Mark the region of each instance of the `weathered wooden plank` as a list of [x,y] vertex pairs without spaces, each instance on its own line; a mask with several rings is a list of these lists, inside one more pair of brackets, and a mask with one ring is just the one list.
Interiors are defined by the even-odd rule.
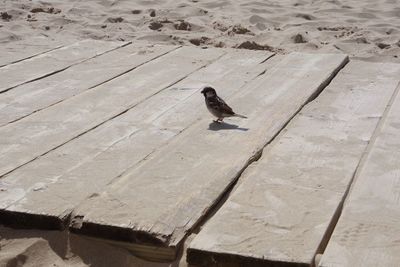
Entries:
[[[239,90],[245,84],[267,69],[271,68],[271,61],[263,62],[273,54],[266,52],[256,52],[243,50],[231,51],[213,63],[197,71],[181,81],[131,109],[127,112],[103,125],[53,151],[29,164],[18,169],[1,179],[0,203],[1,203],[0,219],[3,223],[8,221],[14,225],[47,228],[62,228],[67,221],[68,215],[76,205],[90,195],[103,190],[105,185],[142,160],[159,147],[167,142],[201,117],[204,103],[199,92],[204,84],[212,84],[218,88],[221,95],[228,97]],[[40,219],[40,225],[35,224]]]
[[1,55],[0,60],[0,67],[3,66],[21,61],[50,51],[59,48],[63,46],[61,43],[53,40],[49,40],[49,38],[41,37],[33,37],[35,38],[24,39],[26,40],[17,41],[0,45],[0,52]]
[[150,48],[151,45],[142,45],[129,45],[109,52],[97,57],[92,58],[80,64],[71,67],[63,71],[42,79],[19,86],[12,90],[0,94],[0,126],[13,122],[31,114],[82,92],[114,78],[139,66],[172,50],[178,48],[171,46],[158,46]]
[[347,57],[339,55],[290,54],[272,69],[248,84],[229,101],[237,111],[248,115],[248,120],[231,119],[229,123],[218,125],[211,122],[210,116],[206,116],[185,130],[161,149],[153,153],[137,166],[110,184],[103,193],[94,195],[79,206],[74,212],[72,230],[79,233],[111,239],[117,239],[142,245],[176,249],[190,229],[199,221],[253,158],[257,156],[264,145],[280,130],[311,96],[323,88],[336,72],[346,61]]
[[125,112],[134,106],[182,79],[192,72],[208,64],[223,54],[223,50],[206,50],[190,47],[183,47],[164,56],[156,59],[128,73],[58,104],[38,112],[16,122],[0,128],[0,174],[4,175],[46,153],[87,132],[101,124]]
[[57,72],[95,56],[127,44],[127,42],[110,42],[91,40],[84,40],[86,41],[81,41],[74,44],[51,51],[23,61],[0,68],[0,78],[1,82],[0,87],[0,93],[11,89],[17,86],[28,82]]
[[400,225],[399,221],[400,215],[400,96],[398,92],[396,97],[386,117],[382,118],[382,127],[378,129],[375,140],[371,141],[371,149],[365,161],[356,175],[355,180],[345,204],[340,218],[321,260],[320,266],[329,267],[355,267],[359,266],[366,267],[381,266],[394,267],[400,265]]
[[304,108],[296,118],[292,120],[282,133],[265,150],[261,159],[247,169],[241,177],[242,182],[214,217],[209,221],[190,245],[188,252],[188,261],[193,264],[208,266],[238,262],[243,266],[309,266],[313,264],[313,258],[324,244],[324,235],[330,232],[330,222],[335,219],[336,213],[361,158],[384,110],[400,79],[400,65],[392,64],[381,64],[351,61],[335,78],[319,97]]

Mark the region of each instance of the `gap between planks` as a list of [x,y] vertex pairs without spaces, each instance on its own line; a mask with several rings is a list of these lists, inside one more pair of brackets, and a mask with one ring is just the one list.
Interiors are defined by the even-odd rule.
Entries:
[[[331,82],[336,76],[346,65],[350,61],[347,57],[346,59],[333,73],[331,77],[322,83],[317,91],[309,97],[305,103],[299,108],[273,137],[259,150],[256,153],[247,163],[238,174],[237,176],[216,201],[204,215],[204,217],[199,219],[199,222],[195,224],[193,228],[187,235],[183,241],[181,247],[186,241],[186,240],[190,235],[199,233],[201,229],[220,209],[226,202],[230,196],[235,190],[240,185],[243,172],[250,166],[259,160],[262,156],[263,152],[282,132],[287,126],[297,115],[303,108],[318,97],[322,92]],[[258,263],[261,267],[265,265],[265,261],[253,261],[256,267]],[[259,75],[262,75],[266,72],[264,72]],[[195,267],[195,265],[192,266]]]
[[32,38],[26,39],[19,41],[12,42],[4,45],[1,49],[4,57],[0,58],[0,68],[9,65],[17,63],[31,58],[37,56],[59,49],[71,44],[72,43],[63,43],[56,41],[43,37],[34,37]]
[[[391,99],[393,99],[394,92],[389,92],[391,93],[387,94],[387,99],[383,104],[381,110],[383,111],[379,114],[382,114],[382,117],[384,117],[384,112],[387,108],[387,102]],[[378,121],[375,125],[375,127],[371,129],[371,138],[373,137],[375,132],[374,130],[377,126],[378,128]],[[360,151],[360,155],[359,159],[361,159],[362,155],[363,155],[364,151]],[[358,167],[360,161],[357,161],[357,165],[353,166],[355,167],[354,170]],[[349,181],[350,180],[351,180],[354,174],[350,173]],[[347,187],[348,183],[346,183],[345,190],[347,190],[348,186]],[[329,228],[330,223],[328,221],[327,225]],[[367,145],[366,144],[364,150],[367,149]],[[395,88],[397,88],[395,83],[394,89]],[[221,251],[221,254],[223,254],[223,251]],[[227,257],[230,255],[224,255]],[[265,262],[266,265],[269,262]],[[340,201],[341,200],[338,200],[338,204]],[[273,264],[273,263],[274,262],[270,263]],[[225,219],[227,218],[226,216]],[[341,197],[340,199],[342,199]],[[200,233],[201,235],[201,232]],[[315,258],[315,255],[314,256]]]
[[[270,64],[266,65],[265,65],[261,63],[256,63],[258,57],[254,56],[258,54],[255,54],[252,58],[245,66],[249,64],[254,64],[254,66],[261,66],[258,68],[254,69],[255,74],[251,74],[249,71],[250,74],[249,74],[245,76],[250,76],[243,80],[245,81],[250,78],[253,77],[260,72],[262,71],[257,69],[260,69],[265,70],[266,67],[271,65]],[[189,79],[183,83],[182,87],[183,86],[188,83],[189,84],[195,83],[195,84],[200,82],[201,83],[206,82],[203,77],[207,72],[212,70],[208,70],[203,73],[202,71],[198,72],[197,73],[196,71],[197,75],[189,75]],[[230,68],[225,68],[225,70],[223,73],[222,77],[219,77],[219,75],[213,75],[211,79],[211,81],[216,82],[219,84],[223,81],[225,77],[232,77],[236,74],[236,70],[231,72]],[[172,115],[168,113],[172,113],[168,111],[174,111],[171,109],[175,109],[176,108],[174,107],[181,103],[179,102],[180,103],[176,103],[165,110],[157,116],[153,118],[152,119],[153,122],[158,120],[158,117],[159,119],[161,115],[166,115],[167,119]],[[195,102],[199,102],[197,100],[200,100],[194,94],[197,94],[197,89],[196,91],[191,93],[187,98],[188,99],[196,100]],[[221,64],[225,61],[218,63],[220,61],[214,61],[213,65],[212,63],[207,66],[213,66],[211,69],[219,65],[217,64]],[[193,117],[193,122],[188,126],[187,126],[181,130],[179,134],[182,132],[197,120]],[[236,53],[235,54],[229,55],[230,56],[226,58],[229,60],[231,60],[235,58]],[[139,114],[132,113],[130,116],[136,117],[137,116],[141,117],[144,116],[140,114],[140,111]],[[182,103],[181,108],[183,107],[183,108],[187,106],[186,101],[183,101],[186,103]],[[115,178],[111,180],[108,184],[112,183],[113,180],[117,179],[120,175]],[[264,56],[268,58],[273,55],[269,54],[267,54]],[[172,92],[166,92],[165,94],[164,92],[164,97],[171,93]],[[141,161],[145,160],[145,159],[151,155],[151,153],[145,157]],[[90,140],[89,136],[87,136],[86,141],[86,142],[90,141]],[[173,126],[178,126],[179,125],[183,123],[179,123],[176,125],[173,122]],[[239,61],[234,64],[238,65],[240,61],[235,59],[234,63],[235,61]],[[196,115],[192,114],[188,116],[190,118]],[[156,103],[149,103],[150,107],[153,104],[158,104]],[[67,215],[62,215],[59,217],[63,218]],[[19,217],[23,216],[23,212],[22,214],[21,212]],[[40,216],[46,217],[44,213]],[[160,98],[162,98],[157,101],[159,101],[163,99],[161,95]],[[121,140],[118,140],[114,142],[117,143]],[[193,101],[188,102],[192,104]],[[108,135],[106,131],[105,135]],[[54,223],[55,226],[58,223]],[[168,126],[167,124],[163,127]],[[93,161],[94,159],[96,157],[93,157]],[[229,85],[229,83],[227,84],[224,85]],[[231,86],[227,86],[225,87],[229,87]],[[19,175],[21,176],[21,172]],[[19,213],[15,213],[16,215]],[[171,127],[174,128],[176,127]],[[113,146],[112,144],[111,147]],[[51,221],[49,218],[48,219]]]
[[[316,98],[315,97],[320,91],[318,93],[318,90],[315,94],[310,97],[310,99]],[[252,161],[254,161],[254,159],[249,159]],[[292,117],[290,119],[294,117],[292,115]],[[246,167],[249,165],[245,166]],[[322,89],[323,89],[323,88],[322,87]],[[298,112],[298,111],[297,110],[297,112]]]
[[[276,137],[280,135],[282,132],[304,107],[317,98],[321,93],[331,82],[336,76],[346,65],[349,61],[348,57],[332,74],[332,76],[321,84],[318,90],[307,99],[299,108],[289,119],[282,127],[279,131],[276,132],[273,136],[263,147],[256,151],[254,156],[250,158],[246,165],[243,167],[236,177],[210,209],[199,221],[194,227],[192,231],[187,235],[200,232],[200,230],[205,223],[212,218],[219,209],[223,206],[230,196],[231,194],[240,184],[243,172],[251,165],[258,161],[262,156],[263,152],[271,143],[275,141]],[[260,76],[266,73],[265,71],[259,75]],[[274,57],[279,58],[278,55]]]
[[[181,242],[175,247],[169,247],[146,245],[114,240],[115,236],[110,235],[109,239],[88,235],[81,235],[88,239],[107,243],[127,250],[131,252],[136,256],[150,261],[161,262],[169,262],[177,256],[175,255],[182,253],[182,249],[187,238],[191,235],[192,231],[189,231]],[[149,154],[133,166],[127,169],[119,175],[111,180],[108,184],[109,185],[137,166],[139,165],[152,155],[155,151],[155,150]],[[272,54],[258,64],[260,65],[268,61],[269,66],[274,66],[282,57]],[[68,218],[66,225],[75,224],[80,216],[76,216],[73,211]],[[175,138],[196,123],[197,121],[195,120],[179,132]],[[253,80],[260,76],[264,75],[268,70],[270,68],[266,68],[253,78]],[[260,153],[256,153],[256,155],[249,160],[249,164],[261,156],[261,149]],[[105,226],[108,227],[110,232],[114,232],[113,226]],[[162,145],[163,148],[168,145],[170,141]],[[71,218],[75,216],[72,222]],[[145,236],[145,231],[142,235]],[[206,65],[202,68],[208,67]],[[93,226],[97,227],[94,223]],[[245,166],[242,171],[246,168]],[[69,229],[73,231],[73,229]]]
[[[93,126],[66,140],[64,140],[58,144],[53,146],[46,151],[42,153],[36,155],[15,167],[13,167],[1,174],[0,177],[1,178],[37,159],[62,146],[69,142],[78,138],[84,134],[97,128],[101,125],[116,118],[125,113],[133,108],[149,99],[155,95],[172,86],[176,84],[189,76],[193,73],[204,67],[204,65],[208,65],[214,62],[225,54],[224,52],[217,56],[212,59],[211,58],[204,63],[200,63],[198,67],[193,68],[193,70],[185,74],[182,74],[179,79],[177,79],[154,91],[154,92],[133,104],[127,104],[125,108],[122,110],[96,125]],[[168,55],[171,53],[166,53],[163,55]],[[147,64],[142,65],[147,67]],[[179,51],[176,49],[172,51]],[[152,60],[148,62],[155,61]],[[80,95],[74,96],[76,97]]]
[[[2,123],[0,120],[0,127],[4,126],[8,124],[16,122],[29,116],[35,113],[63,102],[70,98],[102,85],[130,72],[142,66],[171,52],[175,50],[180,48],[182,46],[177,46],[175,49],[168,50],[153,57],[143,61],[143,62],[128,68],[125,70],[113,76],[95,84],[90,86],[87,88],[82,90],[76,94],[71,95],[39,108],[37,108],[19,117],[7,122]],[[132,44],[128,44],[125,46],[119,47],[115,49],[105,52],[104,54],[98,55],[78,64],[68,67],[64,71],[68,69],[73,69],[73,67],[78,65],[82,65],[89,61],[114,51],[119,50],[132,46]],[[44,77],[39,80],[41,80],[46,77]],[[58,73],[53,73],[53,75]],[[11,91],[14,92],[15,90]],[[1,93],[0,96],[1,98]]]
[[43,54],[51,52],[65,47],[64,45],[60,45],[53,48],[50,48],[47,50],[33,54],[30,56],[23,57],[17,60],[7,63],[0,65],[0,68],[13,64],[18,63],[22,61],[30,59],[37,56],[43,55]]
[[[99,224],[101,216],[93,215],[93,217],[88,219],[84,222],[84,227],[81,227],[83,223],[78,221],[83,219],[85,212],[79,213],[79,210],[76,215],[77,221],[76,229],[79,229],[79,233],[86,234],[94,233],[98,236],[105,235],[108,233],[108,230],[116,230],[120,229],[121,233],[125,231],[131,232],[129,226],[125,229],[125,224],[122,224],[120,228],[118,224],[113,225],[108,222]],[[202,213],[199,218],[195,217],[190,217],[192,225],[187,226],[189,222],[184,226],[189,228],[180,230],[176,234],[174,230],[173,235],[161,236],[164,232],[158,232],[152,228],[150,232],[146,234],[150,238],[155,238],[159,242],[163,242],[163,244],[171,247],[174,246],[181,246],[181,235],[185,236],[189,233],[191,233],[192,227],[198,223],[198,219],[203,219],[206,214],[208,214],[210,208],[215,204],[213,199],[209,206],[203,208]],[[331,81],[338,71],[340,69],[347,63],[348,59],[347,57],[343,57],[340,61],[338,61],[334,68],[330,69],[328,73],[324,74],[323,78],[317,81],[315,85],[313,85],[313,90],[309,94],[305,94],[303,99],[301,101],[287,116],[282,123],[282,124],[286,123],[288,119],[290,120],[293,116],[293,114],[297,113],[301,108],[306,103],[312,99]],[[218,190],[215,200],[220,200],[222,192],[226,192],[226,187],[230,188],[233,181],[238,178],[237,175],[243,169],[247,167],[249,161],[254,161],[260,154],[253,151],[249,157],[253,154],[253,158],[247,158],[243,159],[243,167],[239,167],[240,169],[236,172],[232,178],[229,174],[229,179],[228,184],[221,188],[221,191]],[[271,135],[266,142],[263,141],[261,146],[257,146],[255,149],[263,148],[268,141],[269,141],[271,137],[275,136],[276,132],[275,130]],[[143,228],[139,228],[132,228],[132,233],[137,229],[142,233]],[[281,125],[280,123],[277,129],[277,131],[281,129]],[[85,223],[88,228],[85,229]],[[165,230],[166,234],[169,230]],[[162,241],[164,237],[166,241]],[[303,76],[307,73],[302,73]],[[107,203],[107,196],[105,201]],[[86,203],[90,206],[90,203]],[[192,216],[197,215],[197,213]],[[96,200],[92,200],[96,202]],[[185,230],[184,234],[183,230]],[[159,235],[156,237],[155,235]]]
[[[254,56],[258,54],[251,55],[253,59],[247,63],[245,64],[249,64],[254,61],[255,62],[250,64],[254,64],[254,68],[256,66],[260,66],[260,68],[257,67],[253,72],[254,72],[254,74],[250,74],[246,76],[253,77],[252,79],[259,76],[261,72],[261,74],[265,72],[264,70],[269,68],[266,67],[271,65],[269,63],[267,66],[263,64],[261,64],[267,60],[264,60],[261,62],[256,63],[256,58],[258,58]],[[229,74],[231,75],[227,77],[235,77],[232,75],[238,72],[234,71],[229,71],[228,73],[228,68],[221,78],[214,77],[213,79],[218,79],[217,80],[213,82],[220,81],[217,83],[219,83],[225,79],[222,78]],[[48,216],[47,218],[45,214],[42,214],[38,217],[42,216],[44,220],[51,220],[55,217]],[[197,83],[197,79],[198,79],[203,76],[196,75],[197,78],[193,77],[193,79],[192,84],[193,82]],[[269,58],[273,55],[271,54],[265,54],[260,60],[264,58]],[[67,214],[65,214],[61,217],[64,217],[68,224],[68,218]],[[25,214],[16,212],[15,214],[18,216],[25,216],[23,215]],[[138,245],[132,245],[132,246],[140,248],[142,246]],[[175,107],[172,107],[165,111],[166,112]],[[237,58],[237,57],[233,57],[231,56],[227,58],[229,59],[230,58]],[[238,64],[239,64],[240,60],[234,60],[239,62],[235,63]],[[40,221],[38,218],[37,223],[41,222]],[[201,82],[199,81],[205,78],[201,78],[198,82]],[[157,251],[161,251],[158,247]],[[195,93],[194,93],[190,96],[194,96]],[[198,99],[196,94],[196,97],[194,98]],[[206,68],[206,66],[202,67],[205,68]],[[57,224],[55,221],[54,224]],[[236,56],[237,56],[236,52],[234,55],[236,54]],[[158,117],[154,118],[157,119]],[[270,63],[270,61],[267,62]],[[188,82],[187,80],[186,84]],[[196,93],[198,93],[197,90]],[[110,184],[112,182],[111,180]],[[257,70],[260,69],[259,71]],[[246,80],[248,79],[243,79]],[[189,83],[190,85],[190,80]],[[231,86],[226,86],[229,87]],[[154,253],[154,248],[153,251]],[[169,250],[171,249],[166,249]]]
[[[45,78],[52,75],[63,71],[73,66],[84,62],[93,58],[114,50],[131,44],[133,42],[122,42],[119,44],[116,42],[114,42],[115,47],[111,48],[105,49],[97,54],[88,58],[84,58],[80,60],[76,60],[75,62],[68,63],[64,66],[59,66],[56,70],[52,71],[46,71],[46,73],[38,74],[31,77],[26,78],[25,81],[11,81],[11,85],[8,85],[5,87],[0,88],[0,94],[7,92],[19,86]],[[24,60],[11,64],[6,65],[0,68],[0,72],[1,71],[8,67],[12,67],[16,64],[24,64],[30,60],[34,60],[41,57],[44,57],[53,52],[57,52],[63,49],[68,49],[75,46],[80,43],[89,42],[92,40],[84,40],[67,46],[63,46],[57,49],[55,49],[33,56],[28,59]]]
[[341,201],[338,206],[336,211],[320,244],[314,256],[314,259],[312,267],[317,267],[320,261],[320,259],[324,253],[329,242],[331,238],[337,224],[341,216],[344,206],[355,183],[367,160],[370,153],[373,148],[377,138],[378,138],[382,128],[384,125],[391,108],[397,96],[400,95],[400,81],[389,100],[381,117],[374,130],[371,138],[367,146],[364,151],[351,179]]

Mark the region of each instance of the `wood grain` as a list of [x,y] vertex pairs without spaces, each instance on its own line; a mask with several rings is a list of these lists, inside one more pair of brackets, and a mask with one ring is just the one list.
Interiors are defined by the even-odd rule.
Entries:
[[318,98],[305,107],[295,119],[291,121],[271,145],[266,147],[260,160],[253,164],[243,173],[240,184],[223,206],[205,226],[190,245],[188,251],[188,263],[204,266],[221,266],[238,263],[242,266],[309,266],[313,264],[314,257],[324,242],[325,236],[330,230],[331,221],[335,219],[336,213],[360,160],[389,101],[400,79],[400,65],[392,64],[382,64],[351,61],[334,79]]
[[18,62],[56,49],[60,48],[64,45],[57,41],[51,40],[45,37],[34,37],[18,41],[2,44],[0,48],[1,53],[0,62],[0,67]]
[[[271,66],[270,62],[263,62],[273,54],[266,52],[238,51],[230,51],[213,63],[193,73],[178,83],[153,96],[149,99],[103,125],[72,141],[25,166],[20,168],[3,178],[3,192],[0,196],[3,210],[0,212],[0,216],[4,222],[7,217],[13,225],[36,227],[51,229],[63,227],[68,221],[68,216],[76,205],[96,192],[101,192],[107,184],[138,163],[199,119],[206,111],[202,109],[204,105],[200,92],[201,88],[206,84],[212,84],[218,88],[221,95],[228,97],[238,91],[241,87]],[[34,218],[40,218],[40,224],[35,224],[39,219]],[[18,214],[13,216],[9,213]],[[237,79],[238,74],[242,75]]]
[[342,214],[334,230],[333,234],[323,255],[319,266],[328,267],[352,267],[361,266],[365,267],[379,266],[392,267],[399,266],[400,260],[400,225],[399,221],[400,215],[400,96],[398,92],[400,88],[398,87],[393,103],[387,108],[388,113],[382,120],[381,126],[376,133],[376,139],[371,142],[371,148],[365,161],[356,176],[349,195],[346,200]]
[[[75,65],[63,71],[39,80],[21,85],[14,89],[0,94],[0,126],[16,121],[33,113],[61,102],[71,97],[101,84],[135,68],[167,53],[172,50],[178,48],[173,46],[152,48],[148,45],[139,45],[129,45],[106,53],[88,60],[80,64]],[[149,48],[149,52],[145,51]]]
[[178,82],[192,72],[210,63],[223,54],[223,50],[204,50],[188,47],[181,48],[148,63],[126,74],[67,100],[59,104],[33,114],[23,119],[0,128],[0,176],[4,175],[21,166],[30,162],[54,149],[87,132],[101,124],[123,113],[173,84]]
[[124,45],[128,42],[110,42],[90,40],[85,40],[77,43],[54,50],[17,63],[5,66],[0,69],[0,78],[1,82],[0,87],[0,93],[11,89],[17,86],[30,81],[44,77],[65,69],[72,65],[77,64],[95,56]]
[[224,124],[211,124],[208,116],[189,127],[165,146],[148,157],[139,165],[110,184],[103,193],[94,195],[76,209],[71,227],[74,232],[133,243],[177,249],[185,236],[218,200],[227,188],[233,183],[244,168],[258,155],[260,151],[306,102],[328,82],[347,60],[346,56],[299,54],[294,53],[284,58],[273,68],[249,83],[228,101],[235,110],[248,116],[248,120],[233,119]]

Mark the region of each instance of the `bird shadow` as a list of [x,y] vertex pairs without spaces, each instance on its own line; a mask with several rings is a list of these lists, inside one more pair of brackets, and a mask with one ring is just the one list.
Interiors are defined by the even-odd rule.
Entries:
[[224,122],[216,122],[214,121],[209,124],[209,128],[208,129],[213,131],[226,130],[232,130],[247,131],[250,129],[248,128],[244,128],[240,127],[237,125]]

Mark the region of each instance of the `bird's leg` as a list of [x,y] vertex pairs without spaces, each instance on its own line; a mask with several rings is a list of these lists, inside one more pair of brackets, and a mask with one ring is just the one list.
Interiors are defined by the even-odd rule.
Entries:
[[224,118],[218,118],[215,120],[212,121],[216,123],[221,123],[223,119]]

